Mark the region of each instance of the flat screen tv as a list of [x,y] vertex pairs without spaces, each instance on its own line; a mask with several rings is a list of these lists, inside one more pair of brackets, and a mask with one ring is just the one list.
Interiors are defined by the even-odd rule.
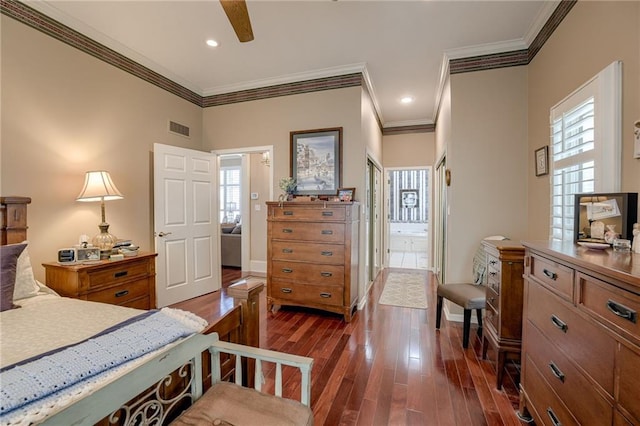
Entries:
[[606,231],[610,225],[614,227],[615,232],[619,234],[619,238],[632,239],[633,224],[637,222],[638,197],[638,193],[584,193],[586,194],[575,194],[574,213],[574,242],[582,241],[597,242],[605,242],[603,238],[599,235],[591,235],[592,225],[595,221],[603,222]]

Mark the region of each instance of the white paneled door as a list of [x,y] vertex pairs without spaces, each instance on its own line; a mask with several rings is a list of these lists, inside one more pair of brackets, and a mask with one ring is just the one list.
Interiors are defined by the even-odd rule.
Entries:
[[157,254],[156,282],[157,304],[159,308],[220,289],[220,275],[218,258],[217,193],[217,168],[215,156],[209,153],[154,143],[154,223],[155,243]]

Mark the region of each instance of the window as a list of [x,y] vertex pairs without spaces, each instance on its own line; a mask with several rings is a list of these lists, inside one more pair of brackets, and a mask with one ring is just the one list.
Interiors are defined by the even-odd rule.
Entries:
[[220,202],[219,204],[220,208],[219,217],[221,223],[227,223],[238,222],[240,219],[240,195],[241,167],[239,166],[220,167],[220,183],[219,192]]
[[603,192],[615,192],[619,190],[620,182],[621,130],[621,62],[617,61],[613,63],[584,85],[551,109],[550,116],[551,138],[551,199],[550,240],[574,241],[574,195],[580,193]]

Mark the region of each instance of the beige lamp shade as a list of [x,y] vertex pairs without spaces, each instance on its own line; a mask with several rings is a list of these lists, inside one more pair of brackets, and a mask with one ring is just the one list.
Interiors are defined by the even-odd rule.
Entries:
[[116,187],[107,171],[88,171],[85,176],[85,181],[84,186],[77,198],[77,201],[89,202],[106,201],[122,199],[122,195]]

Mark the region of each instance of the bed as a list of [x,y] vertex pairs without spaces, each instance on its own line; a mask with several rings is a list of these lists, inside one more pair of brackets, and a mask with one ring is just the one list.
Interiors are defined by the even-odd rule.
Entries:
[[[0,374],[2,399],[0,421],[2,425],[27,424],[166,424],[175,420],[180,423],[183,411],[204,394],[199,407],[196,403],[185,415],[201,412],[216,405],[213,401],[241,394],[242,405],[249,400],[260,400],[269,406],[294,403],[281,398],[283,378],[296,374],[300,381],[300,402],[292,406],[292,411],[304,407],[308,419],[310,398],[310,375],[313,359],[255,348],[240,343],[249,343],[246,322],[251,314],[246,302],[240,302],[212,325],[189,312],[173,309],[146,311],[61,297],[34,279],[27,246],[2,238],[2,280],[3,306],[0,315]],[[275,377],[275,396],[261,394],[264,373],[268,369]],[[253,382],[256,390],[241,388],[243,382]],[[247,373],[247,358],[256,367]],[[7,282],[15,283],[8,298]],[[233,381],[233,385],[219,383],[229,379]],[[225,401],[223,406],[234,407],[233,403]],[[280,407],[276,412],[291,411]],[[241,392],[258,392],[245,395]]]

